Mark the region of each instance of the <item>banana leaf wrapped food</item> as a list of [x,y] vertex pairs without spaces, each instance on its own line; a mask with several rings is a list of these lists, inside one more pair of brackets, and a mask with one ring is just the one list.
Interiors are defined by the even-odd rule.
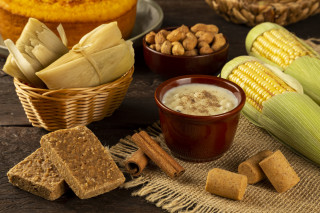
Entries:
[[284,72],[294,77],[302,84],[305,93],[311,97],[316,102],[320,105],[320,55],[302,40],[281,26],[273,23],[265,22],[251,29],[246,38],[246,47],[248,54],[256,57],[266,62],[276,66]]
[[110,23],[101,25],[81,38],[81,40],[70,51],[36,74],[46,85],[50,89],[75,88],[80,88],[97,86],[115,80],[128,71],[134,65],[134,52],[131,41],[125,41],[122,36],[116,22],[112,22]]
[[8,49],[10,53],[3,68],[4,72],[27,83],[40,88],[44,87],[44,83],[34,74],[44,68],[57,59],[63,55],[68,52],[67,45],[67,41],[66,36],[63,29],[61,25],[58,26],[58,31],[60,35],[62,40],[61,40],[44,24],[38,20],[31,17],[28,21],[15,45],[10,39],[5,40],[4,42]]
[[221,77],[229,80],[239,85],[246,92],[246,103],[242,112],[252,123],[265,129],[281,141],[296,151],[320,166],[320,134],[319,130],[320,122],[320,106],[311,99],[310,97],[303,93],[302,85],[296,79],[289,75],[284,73],[277,67],[266,63],[252,56],[240,56],[228,62],[223,68],[221,73]]

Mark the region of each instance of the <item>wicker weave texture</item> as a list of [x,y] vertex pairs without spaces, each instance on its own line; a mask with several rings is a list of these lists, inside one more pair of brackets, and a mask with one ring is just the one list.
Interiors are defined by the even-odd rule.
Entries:
[[80,125],[86,125],[94,121],[97,121],[112,115],[115,110],[120,106],[126,94],[128,88],[132,80],[132,76],[134,71],[134,66],[127,73],[115,81],[95,87],[83,88],[77,88],[53,90],[34,88],[27,85],[21,82],[17,79],[14,79],[15,90],[21,102],[27,116],[32,125],[37,127],[41,127],[49,131],[74,127]]
[[320,0],[205,0],[214,11],[218,14],[222,16],[227,20],[239,24],[245,24],[249,26],[254,26],[260,23],[265,22],[271,22],[276,23],[283,26],[294,23],[316,14],[320,12]]

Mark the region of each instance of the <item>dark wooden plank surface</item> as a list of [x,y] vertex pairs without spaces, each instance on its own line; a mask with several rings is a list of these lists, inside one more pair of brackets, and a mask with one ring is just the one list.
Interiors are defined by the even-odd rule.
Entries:
[[[9,169],[39,147],[39,140],[47,131],[37,128],[31,126],[15,93],[11,77],[0,71],[0,192],[0,212],[163,212],[163,210],[147,202],[142,198],[130,196],[132,190],[118,189],[100,196],[86,200],[80,200],[70,191],[56,201],[51,202],[25,192],[9,184],[7,180],[6,173]],[[117,111],[110,117],[98,122],[93,123],[88,126],[98,137],[104,145],[113,145],[117,143],[119,139],[124,137],[140,127],[145,127],[158,120],[157,109],[153,97],[154,90],[164,79],[148,70],[143,60],[142,51],[141,46],[136,49],[136,58],[134,78],[126,97],[123,103]],[[244,44],[245,37],[250,28],[243,25],[238,25],[227,22],[222,18],[216,15],[206,4],[203,0],[157,0],[164,12],[164,16],[163,27],[178,26],[182,24],[191,25],[200,22],[217,24],[229,40],[230,44],[229,59],[246,54]],[[316,15],[305,20],[287,27],[292,32],[304,39],[311,37],[315,37],[320,38],[320,15]],[[0,67],[3,67],[4,59],[0,59]]]

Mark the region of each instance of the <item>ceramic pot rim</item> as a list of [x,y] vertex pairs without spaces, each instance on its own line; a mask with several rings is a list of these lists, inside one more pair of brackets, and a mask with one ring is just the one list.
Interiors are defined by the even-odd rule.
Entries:
[[[154,93],[154,97],[157,105],[159,109],[170,115],[179,117],[185,119],[195,121],[216,121],[223,120],[227,119],[236,115],[240,112],[244,105],[246,100],[246,96],[242,88],[236,84],[228,80],[219,77],[207,75],[183,75],[185,76],[180,76],[168,79],[159,85]],[[202,83],[198,81],[201,79],[208,79],[212,82],[218,82],[230,87],[234,88],[240,96],[240,100],[237,106],[233,109],[227,112],[216,115],[203,116],[186,114],[175,111],[169,108],[163,104],[161,99],[161,95],[163,96],[166,91],[164,93],[165,88],[172,84],[176,84],[176,86],[181,85],[188,84],[188,79],[190,83]],[[178,83],[184,80],[186,83]],[[205,84],[210,84],[209,82],[205,82]],[[234,95],[236,93],[231,91]],[[222,87],[224,88],[230,90],[228,88]]]

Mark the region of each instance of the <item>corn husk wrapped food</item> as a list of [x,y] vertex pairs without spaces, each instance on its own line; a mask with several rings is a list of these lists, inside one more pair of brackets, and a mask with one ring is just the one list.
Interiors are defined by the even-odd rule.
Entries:
[[248,34],[246,40],[246,47],[248,54],[256,57],[266,62],[276,66],[284,72],[294,77],[302,84],[305,93],[311,97],[316,102],[320,105],[320,55],[303,41],[279,25],[267,22],[256,26]]
[[320,165],[320,134],[319,130],[320,122],[320,106],[316,103],[308,96],[303,93],[303,89],[300,83],[291,76],[282,72],[279,68],[265,63],[254,57],[248,56],[240,56],[228,62],[223,68],[221,73],[221,77],[232,81],[240,86],[246,92],[246,103],[242,112],[251,122],[265,129],[281,141],[315,163]]
[[67,40],[63,29],[61,25],[58,27],[58,31],[62,39],[62,41],[44,24],[36,19],[30,18],[27,23],[23,30],[19,39],[17,40],[16,45],[9,39],[5,40],[4,42],[8,49],[10,53],[3,68],[4,72],[27,83],[40,88],[45,86],[43,82],[34,74],[44,68],[64,54],[68,52],[67,45]]
[[46,84],[49,89],[76,88],[93,87],[110,82],[118,78],[129,70],[134,65],[134,52],[131,41],[124,41],[116,22],[114,22],[107,24],[103,24],[87,34],[67,53],[44,69],[35,74]]

